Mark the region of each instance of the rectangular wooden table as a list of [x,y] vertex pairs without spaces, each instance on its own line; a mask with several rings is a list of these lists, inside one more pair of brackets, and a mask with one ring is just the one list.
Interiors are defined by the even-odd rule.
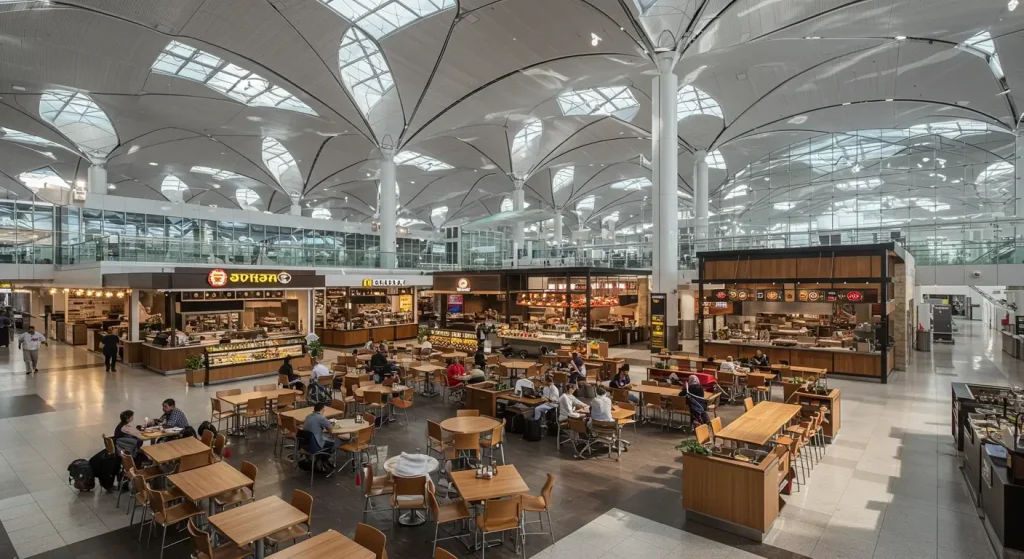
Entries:
[[[313,413],[313,407],[308,407],[282,412],[281,415],[290,417],[300,424],[299,426],[301,429],[301,423],[305,421],[306,417]],[[344,412],[331,407],[324,407],[321,413],[324,417],[329,419],[343,416]]]
[[272,555],[276,559],[320,559],[335,558],[358,559],[376,559],[376,554],[334,530],[328,530],[311,538],[286,548]]
[[210,514],[214,514],[214,504],[213,497],[228,492],[250,485],[253,481],[226,462],[218,462],[213,464],[180,473],[169,475],[168,480],[184,493],[191,501],[196,502],[209,499],[209,506]]
[[422,374],[424,379],[423,389],[420,394],[424,396],[435,396],[441,393],[435,386],[433,378],[435,374],[443,374],[445,370],[444,366],[426,363],[412,367],[407,368]]
[[779,430],[790,422],[801,410],[801,406],[792,404],[785,404],[774,402],[760,402],[750,411],[745,413],[725,427],[720,433],[715,433],[715,437],[756,445],[765,445]]
[[282,395],[290,393],[295,394],[297,398],[302,396],[302,392],[294,389],[279,389],[267,391],[257,391],[225,396],[218,398],[233,407],[235,414],[233,420],[232,432],[228,433],[234,435],[245,434],[240,432],[241,407],[246,405],[249,400],[265,397],[267,398],[268,403],[276,400]]
[[255,542],[255,559],[264,559],[264,538],[274,533],[308,520],[306,514],[275,496],[271,496],[209,517],[209,523],[236,545],[244,546]]
[[177,460],[184,456],[196,454],[206,451],[210,451],[210,447],[204,444],[198,439],[194,437],[186,437],[172,441],[144,446],[141,450],[156,463],[161,464]]
[[525,494],[529,492],[529,488],[521,477],[514,465],[498,466],[498,475],[491,479],[477,479],[475,469],[452,472],[451,476],[460,494],[466,502],[479,502],[487,500]]

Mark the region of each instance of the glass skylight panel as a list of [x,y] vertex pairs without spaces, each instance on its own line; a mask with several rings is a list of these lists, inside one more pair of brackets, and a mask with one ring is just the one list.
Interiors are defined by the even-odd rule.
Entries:
[[558,193],[567,188],[572,189],[574,178],[574,167],[572,166],[560,168],[552,178],[552,193]]
[[35,170],[22,173],[18,175],[18,180],[28,188],[35,192],[47,187],[65,190],[70,190],[71,186],[59,175],[51,167],[43,167]]
[[238,188],[235,192],[235,197],[240,206],[244,207],[253,205],[260,200],[259,194],[250,188]]
[[737,206],[723,207],[719,209],[719,214],[724,214],[737,213],[741,212],[745,209],[745,205],[739,205]]
[[189,170],[192,173],[208,175],[217,180],[222,180],[243,179],[247,177],[230,171],[201,166],[194,166]]
[[687,85],[679,89],[677,96],[677,120],[681,120],[689,116],[696,114],[700,114],[716,116],[720,118],[724,118],[720,105],[710,96],[704,92],[690,85]]
[[38,136],[29,134],[16,130],[0,126],[0,139],[16,142],[46,147],[59,147],[63,148],[63,146],[57,143]]
[[339,65],[342,81],[349,90],[360,110],[366,115],[377,105],[394,85],[392,74],[376,42],[358,28],[352,26],[344,35],[339,46]]
[[182,202],[184,194],[189,188],[186,184],[174,175],[167,175],[162,182],[161,187],[161,193],[171,201],[176,202]]
[[1005,161],[1000,161],[989,165],[978,176],[977,183],[982,184],[992,182],[1005,182],[1011,179],[1014,172],[1014,168],[1013,164]]
[[792,209],[798,205],[798,202],[778,202],[773,204],[773,209],[781,211],[788,211]]
[[857,179],[835,183],[834,186],[837,190],[846,191],[862,191],[875,189],[882,184],[882,180],[877,178],[869,178],[867,179]]
[[647,178],[634,178],[615,182],[610,185],[611,190],[615,190],[636,191],[653,186],[651,180]]
[[982,31],[964,42],[962,46],[968,49],[972,49],[984,54],[993,73],[999,78],[1003,78],[1003,72],[995,46],[994,41],[988,31]]
[[156,73],[175,76],[201,83],[212,89],[248,106],[277,108],[315,115],[318,113],[284,89],[273,84],[259,75],[246,69],[226,61],[212,54],[177,41],[171,41],[153,64],[151,70]]
[[705,161],[709,168],[722,169],[726,169],[727,167],[726,163],[722,155],[719,150],[714,150],[706,154]]
[[628,86],[621,86],[617,87],[602,87],[564,92],[558,95],[557,100],[564,116],[591,116],[595,115],[614,116],[623,120],[630,121],[637,114],[639,105]]
[[659,0],[634,0],[640,14],[640,15],[644,15],[650,8],[659,2]]
[[941,203],[933,199],[917,198],[912,199],[915,206],[926,210],[930,212],[946,211],[950,209],[950,205],[946,203]]
[[275,178],[279,184],[281,184],[283,175],[291,168],[296,166],[295,160],[292,156],[282,144],[274,138],[268,136],[263,138],[262,149],[262,156],[264,164]]
[[432,209],[430,213],[430,219],[431,223],[434,227],[438,227],[443,224],[447,217],[449,210],[448,206],[441,206]]
[[587,211],[591,211],[595,208],[596,198],[594,195],[590,195],[581,199],[576,205],[576,213],[579,214]]
[[603,217],[601,221],[603,225],[607,225],[611,224],[613,225],[619,220],[620,214],[617,209],[607,216]]
[[434,158],[410,151],[405,151],[398,153],[394,158],[395,165],[413,165],[426,172],[453,169],[452,166]]
[[543,127],[542,121],[536,118],[530,118],[525,124],[514,136],[511,148],[513,157],[521,155],[535,140],[539,140]]
[[314,219],[321,219],[326,220],[331,219],[332,213],[329,209],[325,208],[314,208],[310,216]]
[[742,184],[735,187],[727,193],[724,199],[727,200],[742,196],[746,196],[750,191],[749,187],[745,184]]
[[319,0],[346,19],[356,24],[378,40],[419,20],[455,6],[456,0]]
[[52,89],[44,91],[40,97],[39,108],[39,115],[76,144],[86,155],[96,159],[104,160],[119,143],[118,137],[112,123],[104,111],[86,94],[74,91]]
[[514,203],[510,197],[503,198],[499,209],[500,213],[504,213],[513,211]]

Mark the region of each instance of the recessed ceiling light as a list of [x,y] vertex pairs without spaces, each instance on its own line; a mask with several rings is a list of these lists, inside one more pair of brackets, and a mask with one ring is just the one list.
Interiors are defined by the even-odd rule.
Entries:
[[109,189],[107,190],[116,190],[116,185],[112,184],[109,184],[107,188]]
[[892,102],[895,100],[891,98],[889,98],[884,100],[887,102]]
[[415,184],[415,181],[410,181],[410,184]]
[[22,86],[14,85],[16,86],[12,86],[12,89],[16,91],[26,91],[26,88]]
[[1010,0],[1007,5],[1008,10],[1012,12],[1013,11],[1017,8],[1018,4],[1018,0]]
[[159,164],[155,162],[149,162],[149,165],[152,166],[156,166]]
[[903,41],[907,39],[907,37],[902,35],[897,35],[899,36],[895,36],[895,40],[899,41]]
[[803,38],[810,40],[814,40],[821,39],[821,37],[819,36],[806,36]]
[[851,104],[851,102],[845,102],[841,104],[844,106],[852,105]]
[[216,183],[214,183],[212,184],[213,188],[218,189],[222,186],[221,185]]

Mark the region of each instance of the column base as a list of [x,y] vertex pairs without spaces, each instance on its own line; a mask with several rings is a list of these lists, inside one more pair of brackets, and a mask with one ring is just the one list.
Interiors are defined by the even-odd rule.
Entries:
[[666,325],[665,330],[665,346],[668,351],[680,351],[679,334],[679,330],[677,325]]

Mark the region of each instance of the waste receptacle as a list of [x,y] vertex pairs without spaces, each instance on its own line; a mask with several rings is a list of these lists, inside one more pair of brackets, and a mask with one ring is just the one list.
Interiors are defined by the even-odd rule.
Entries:
[[918,330],[916,333],[916,351],[930,352],[932,344],[932,336],[930,331]]

